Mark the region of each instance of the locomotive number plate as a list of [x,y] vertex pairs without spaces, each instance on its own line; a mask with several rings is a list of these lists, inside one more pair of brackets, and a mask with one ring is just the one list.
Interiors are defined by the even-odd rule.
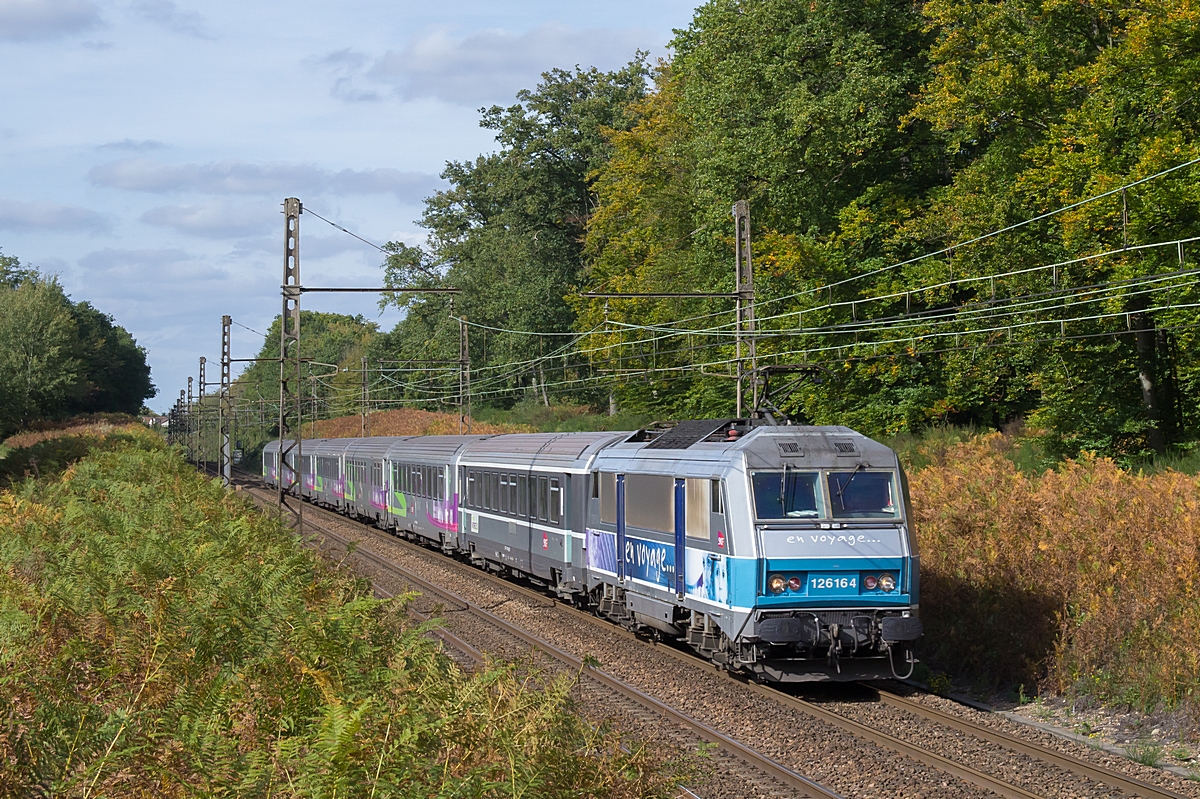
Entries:
[[813,595],[842,594],[858,594],[858,575],[850,575],[833,573],[831,574],[810,574],[808,582],[808,594]]

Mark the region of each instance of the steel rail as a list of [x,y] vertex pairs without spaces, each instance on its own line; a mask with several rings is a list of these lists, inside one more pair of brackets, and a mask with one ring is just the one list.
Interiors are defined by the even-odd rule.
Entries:
[[[845,799],[840,795],[715,729],[698,721],[651,696],[545,641],[517,627],[506,620],[421,577],[375,553],[356,546],[353,552],[423,591],[461,605],[464,610],[511,635],[574,670],[584,674],[616,693],[627,698],[688,730],[703,741],[718,746],[740,760],[792,789],[800,789],[806,796],[828,799]],[[345,546],[355,542],[312,520],[310,515],[303,523]],[[360,525],[372,533],[378,532],[366,525]],[[339,521],[356,522],[338,516]]]
[[[1183,795],[1066,754],[916,703],[872,685],[868,687],[878,694],[882,703],[907,711],[971,736],[1053,765],[1075,774],[1148,799],[1189,799]],[[724,670],[717,670],[721,677],[820,720],[830,723],[880,746],[1009,799],[1042,799],[1040,795],[845,717],[775,688],[744,680]],[[577,608],[558,602],[551,602],[550,607],[585,620],[601,628],[629,638],[692,666],[706,666],[711,664],[675,647],[650,643],[631,632]],[[539,591],[504,579],[485,570],[472,568],[452,559],[446,559],[453,566],[497,584],[543,601],[548,598]],[[428,554],[428,549],[385,533],[369,525],[361,524],[363,529],[380,538]],[[326,509],[320,510],[341,521],[356,522]]]
[[1118,788],[1124,792],[1150,799],[1189,799],[1182,795],[1153,784],[1042,746],[1024,740],[1004,732],[972,723],[968,720],[927,706],[874,685],[863,685],[877,693],[883,703],[936,722],[997,745],[1040,759],[1048,761],[1093,780]]

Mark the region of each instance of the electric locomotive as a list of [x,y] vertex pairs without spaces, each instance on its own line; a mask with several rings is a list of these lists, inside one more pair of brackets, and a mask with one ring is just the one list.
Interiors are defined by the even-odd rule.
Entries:
[[[919,559],[911,533],[911,515],[904,473],[893,451],[847,428],[771,425],[754,419],[680,421],[672,427],[628,432],[523,434],[303,441],[299,471],[305,497],[499,573],[527,580],[634,631],[683,643],[720,666],[772,682],[887,678],[912,672],[912,644],[919,636]],[[278,444],[264,450],[264,479],[277,483]]]

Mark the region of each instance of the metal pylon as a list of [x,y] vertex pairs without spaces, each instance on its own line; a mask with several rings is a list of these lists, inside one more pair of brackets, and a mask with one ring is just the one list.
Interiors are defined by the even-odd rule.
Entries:
[[225,314],[222,318],[222,347],[220,401],[220,472],[223,485],[227,487],[231,484],[231,401],[230,397],[231,377],[231,344],[230,339],[231,317]]
[[197,459],[201,466],[203,471],[207,474],[206,416],[204,399],[207,391],[206,380],[206,358],[202,356],[199,360],[199,392],[198,415],[198,426],[199,430]]
[[[303,204],[296,198],[288,198],[284,200],[285,236],[280,349],[279,462],[277,466],[278,502],[281,518],[298,533],[303,533],[298,471],[302,468],[302,432],[300,334],[301,311],[300,248],[300,218]],[[296,471],[289,467],[294,462]]]
[[193,377],[188,375],[187,382],[186,431],[187,431],[187,460],[192,463],[195,459],[195,433],[196,427],[193,415]]
[[[756,349],[755,298],[752,261],[749,207],[747,200],[738,200],[732,209],[735,223],[736,293],[736,349],[737,367],[736,416],[742,417],[744,400],[744,380],[747,373],[751,378],[752,401],[750,411],[758,410],[758,383]],[[745,368],[743,357],[743,338],[746,338],[746,354],[750,363],[750,369]]]

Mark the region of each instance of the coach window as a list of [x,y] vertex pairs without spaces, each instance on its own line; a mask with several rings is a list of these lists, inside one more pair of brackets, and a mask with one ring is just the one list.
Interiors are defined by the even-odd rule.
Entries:
[[442,500],[449,498],[446,489],[446,471],[445,467],[438,467],[437,472],[437,497]]
[[500,475],[500,511],[506,514],[509,512],[508,479],[507,472]]
[[508,475],[508,503],[509,513],[515,516],[519,514],[519,503],[517,490],[518,476],[513,472]]
[[518,489],[519,515],[523,518],[528,518],[528,503],[527,476],[523,474],[518,477]]
[[605,523],[616,524],[616,475],[612,473],[601,472],[599,476],[600,512],[601,521]]
[[710,501],[711,481],[707,479],[686,478],[686,534],[688,538],[710,540]]
[[549,483],[549,520],[553,523],[558,523],[561,515],[561,506],[562,496],[558,478],[550,478]]

